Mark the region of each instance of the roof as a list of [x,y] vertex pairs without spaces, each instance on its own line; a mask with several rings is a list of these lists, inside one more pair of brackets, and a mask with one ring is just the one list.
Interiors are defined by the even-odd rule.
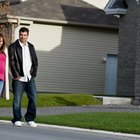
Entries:
[[106,14],[118,14],[118,15],[122,14],[126,14],[128,6],[127,5],[126,0],[109,0],[109,1],[106,6],[105,9]]
[[10,15],[20,16],[22,17],[37,18],[41,19],[58,20],[72,22],[76,22],[89,24],[93,24],[105,26],[117,26],[118,28],[118,22],[119,22],[118,18],[112,15],[106,15],[104,11],[100,9],[81,0],[28,0],[24,2],[16,5],[11,5],[11,13]]

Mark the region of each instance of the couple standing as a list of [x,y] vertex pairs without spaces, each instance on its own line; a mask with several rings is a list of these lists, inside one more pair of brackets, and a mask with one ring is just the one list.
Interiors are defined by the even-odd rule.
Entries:
[[[2,35],[0,35],[0,92],[1,96],[4,95],[8,100],[9,96],[8,84],[7,80],[8,82],[7,74],[8,76],[7,63],[9,62],[10,75],[12,76],[12,83],[13,97],[14,95],[13,102],[13,116],[12,123],[16,126],[22,126],[22,122],[21,121],[22,117],[21,108],[21,103],[22,97],[24,92],[26,92],[28,98],[28,102],[27,111],[24,117],[28,125],[32,127],[36,127],[37,126],[34,120],[36,117],[36,98],[37,94],[36,90],[35,79],[37,72],[38,65],[38,61],[36,53],[33,45],[27,41],[29,34],[29,29],[24,27],[21,27],[19,31],[19,39],[17,40],[8,47],[8,55],[7,52],[6,54],[7,50],[5,46],[5,42],[4,39]],[[6,60],[10,59],[9,60],[9,61]]]

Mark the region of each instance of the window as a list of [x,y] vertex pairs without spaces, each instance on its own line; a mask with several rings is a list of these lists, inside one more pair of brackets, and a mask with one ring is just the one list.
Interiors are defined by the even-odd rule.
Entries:
[[106,6],[105,9],[106,14],[116,14],[114,15],[126,14],[128,6],[127,5],[127,4],[125,0],[109,0],[109,1]]

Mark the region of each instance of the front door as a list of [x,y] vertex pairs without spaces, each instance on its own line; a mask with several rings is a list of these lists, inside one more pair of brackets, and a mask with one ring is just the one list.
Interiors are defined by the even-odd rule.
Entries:
[[105,73],[105,90],[104,88],[105,95],[116,95],[117,78],[117,55],[113,54],[107,54],[106,64]]

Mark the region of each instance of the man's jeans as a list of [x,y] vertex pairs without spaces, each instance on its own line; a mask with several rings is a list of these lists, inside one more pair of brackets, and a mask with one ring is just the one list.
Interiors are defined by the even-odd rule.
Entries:
[[31,80],[27,82],[22,82],[18,80],[13,80],[12,83],[13,92],[14,96],[13,103],[13,115],[14,117],[12,121],[14,123],[16,121],[20,121],[22,117],[21,108],[21,103],[22,97],[24,92],[26,92],[28,98],[28,102],[27,111],[24,117],[27,122],[30,121],[34,121],[34,120],[36,116],[36,95],[37,95],[35,82],[34,78],[31,78]]
[[4,83],[4,81],[3,80],[0,80],[0,97],[3,89]]

